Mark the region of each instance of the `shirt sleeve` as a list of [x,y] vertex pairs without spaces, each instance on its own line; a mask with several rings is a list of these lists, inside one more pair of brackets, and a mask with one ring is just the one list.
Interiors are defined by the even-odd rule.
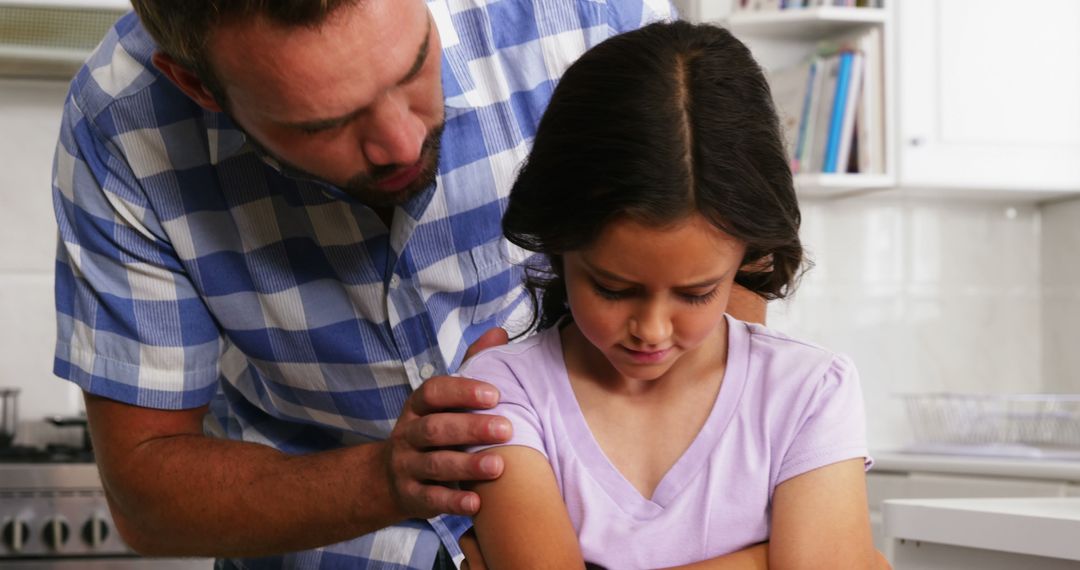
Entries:
[[678,18],[677,11],[669,0],[609,0],[607,4],[609,12],[609,25],[613,35],[637,29],[651,23],[659,21],[670,21]]
[[[528,394],[521,383],[515,369],[527,369],[520,358],[514,365],[497,348],[476,355],[464,365],[458,375],[487,382],[495,386],[500,391],[500,403],[492,409],[476,411],[472,413],[498,415],[506,418],[511,422],[513,434],[510,440],[503,445],[517,445],[529,447],[542,453],[546,458],[550,458],[544,444],[542,421]],[[476,446],[468,450],[474,452],[499,446]]]
[[[164,409],[187,409],[208,403],[216,391],[221,341],[217,326],[193,286],[140,187],[135,168],[119,151],[117,142],[84,115],[73,94],[66,101],[53,168],[53,198],[59,233],[56,265],[55,296],[57,315],[57,341],[53,373],[74,382],[90,393],[131,404]],[[154,148],[140,145],[148,154]]]
[[798,427],[781,463],[776,484],[796,476],[826,465],[862,456],[866,470],[873,464],[867,452],[864,408],[857,370],[848,357],[839,355],[834,357],[821,379],[817,388],[811,394]]

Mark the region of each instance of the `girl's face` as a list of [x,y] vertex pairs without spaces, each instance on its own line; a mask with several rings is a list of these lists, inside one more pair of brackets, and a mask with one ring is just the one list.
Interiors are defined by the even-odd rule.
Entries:
[[656,228],[628,219],[612,221],[590,247],[565,254],[563,260],[569,303],[575,324],[582,334],[606,359],[618,378],[641,381],[659,379],[688,354],[693,358],[701,346],[711,353],[724,338],[723,318],[734,278],[744,256],[745,244],[719,229],[700,215],[696,214],[670,226]]

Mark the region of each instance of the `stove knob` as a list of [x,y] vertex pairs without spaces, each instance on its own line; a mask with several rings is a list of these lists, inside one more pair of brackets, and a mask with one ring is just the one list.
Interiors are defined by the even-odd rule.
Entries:
[[30,529],[28,523],[18,518],[10,520],[3,526],[2,533],[3,543],[13,552],[21,552],[30,536]]
[[69,526],[65,520],[61,517],[55,517],[48,520],[42,532],[45,543],[53,550],[60,551],[69,538],[70,532]]
[[100,547],[108,537],[109,532],[109,528],[105,519],[99,515],[95,515],[83,525],[81,534],[84,541],[89,545],[94,548]]

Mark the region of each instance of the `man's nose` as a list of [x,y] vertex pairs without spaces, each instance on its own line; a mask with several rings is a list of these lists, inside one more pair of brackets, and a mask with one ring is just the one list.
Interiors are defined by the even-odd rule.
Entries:
[[427,130],[422,120],[411,111],[408,101],[402,94],[392,92],[386,94],[376,102],[371,110],[370,120],[364,124],[362,150],[367,160],[374,166],[399,165],[411,165],[416,163],[420,158]]

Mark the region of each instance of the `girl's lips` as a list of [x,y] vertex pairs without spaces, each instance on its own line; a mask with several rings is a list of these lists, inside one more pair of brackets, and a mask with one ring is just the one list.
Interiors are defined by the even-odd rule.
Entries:
[[377,185],[384,190],[394,192],[401,190],[406,187],[418,178],[421,173],[423,166],[422,160],[409,167],[400,170],[388,177],[377,181]]
[[671,348],[655,351],[639,351],[625,347],[621,347],[630,357],[635,362],[643,364],[649,364],[662,361],[671,351]]

